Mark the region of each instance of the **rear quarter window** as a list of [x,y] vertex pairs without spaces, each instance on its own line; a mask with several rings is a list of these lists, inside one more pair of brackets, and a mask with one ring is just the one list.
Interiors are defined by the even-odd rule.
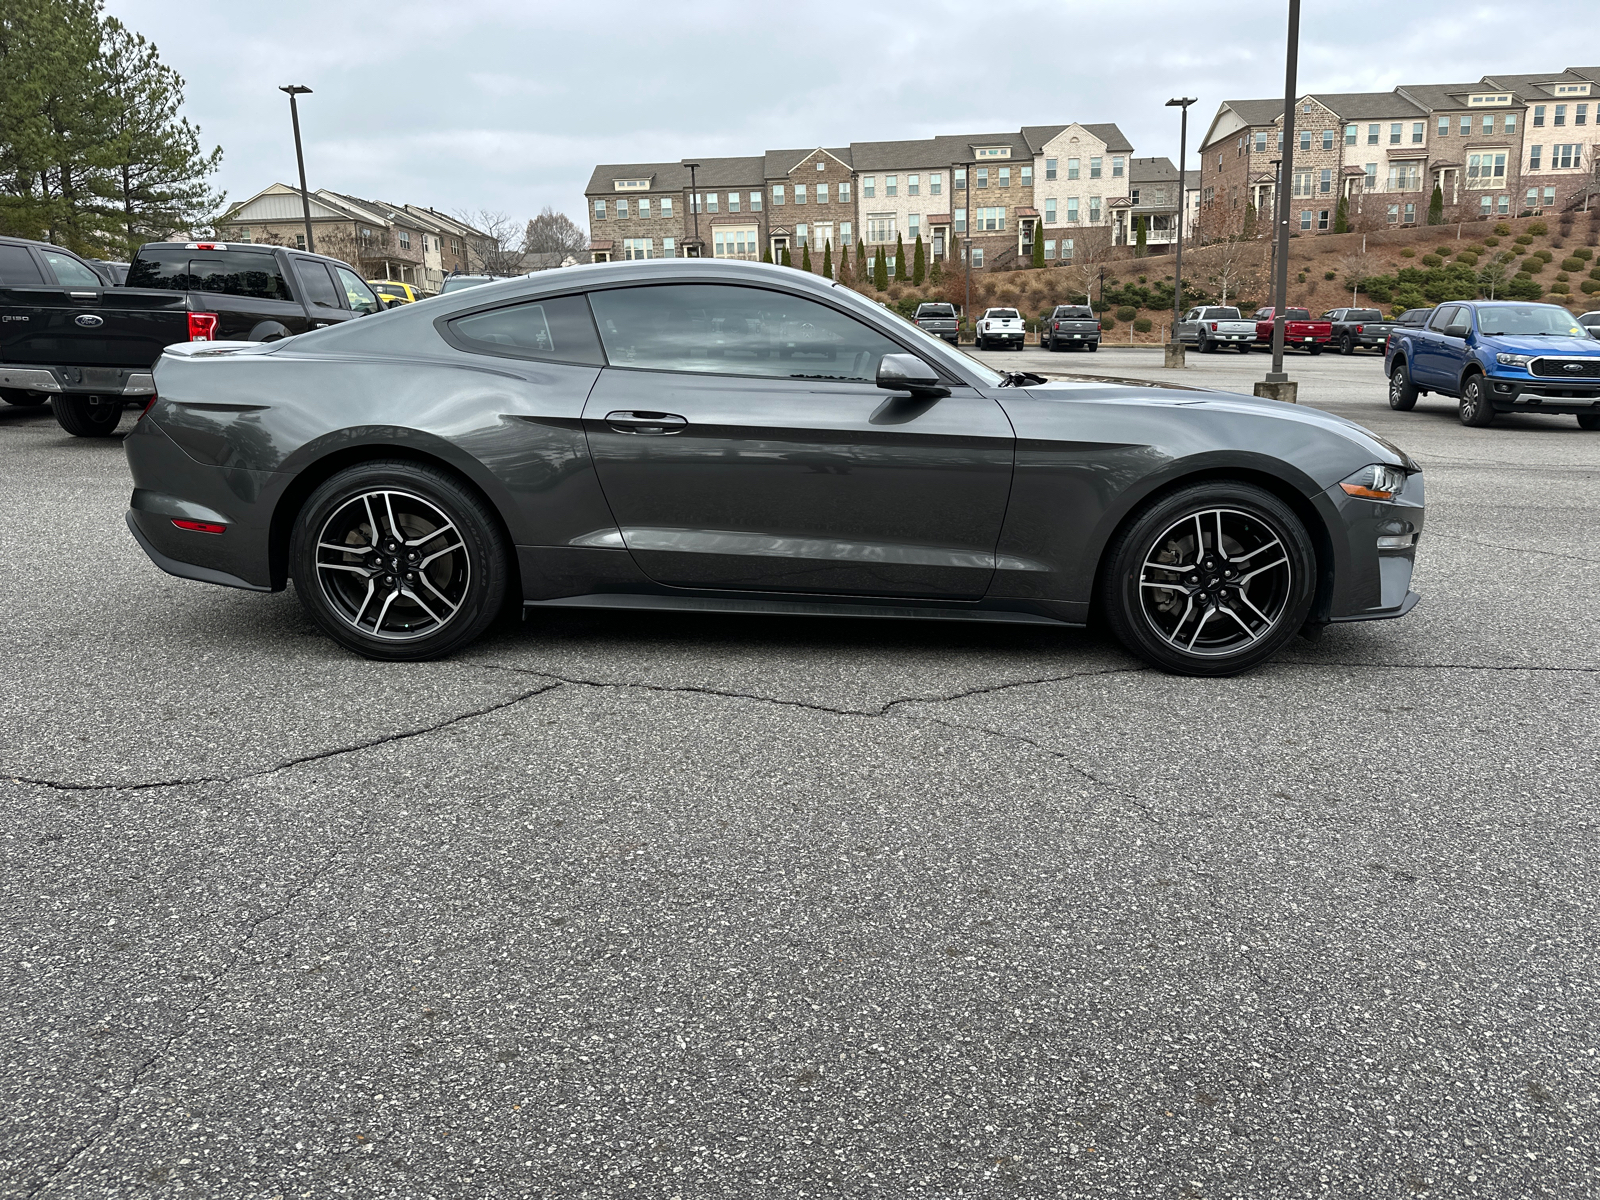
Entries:
[[447,340],[466,351],[508,357],[555,361],[594,366],[605,365],[600,344],[587,301],[578,295],[520,303],[465,315],[446,322]]

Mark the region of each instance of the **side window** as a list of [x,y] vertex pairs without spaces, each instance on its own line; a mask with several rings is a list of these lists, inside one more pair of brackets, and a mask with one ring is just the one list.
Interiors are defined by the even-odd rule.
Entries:
[[549,360],[596,366],[605,365],[587,302],[582,296],[569,296],[516,304],[456,318],[447,327],[461,349],[510,357]]
[[296,259],[296,270],[310,304],[314,307],[339,309],[343,307],[333,280],[325,264],[311,259]]
[[1438,332],[1443,332],[1453,319],[1459,306],[1441,305],[1435,312],[1432,318],[1427,325],[1430,330]]
[[0,286],[22,286],[41,285],[45,282],[43,275],[26,246],[0,245]]
[[382,311],[382,305],[368,284],[351,270],[342,266],[334,269],[343,285],[350,309],[364,315]]
[[882,356],[904,352],[901,346],[863,323],[814,301],[767,289],[721,285],[667,285],[596,291],[589,296],[610,365],[658,370],[801,379],[874,380]]
[[60,284],[66,286],[84,286],[98,288],[105,286],[103,280],[89,267],[70,255],[57,251],[42,248],[40,253]]

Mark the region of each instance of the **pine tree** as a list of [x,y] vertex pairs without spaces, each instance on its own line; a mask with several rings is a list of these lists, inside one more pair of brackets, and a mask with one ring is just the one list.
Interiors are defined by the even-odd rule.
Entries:
[[787,244],[782,251],[781,260],[781,265],[788,266],[792,266],[790,251]]
[[1441,186],[1436,183],[1429,204],[1427,221],[1429,225],[1438,225],[1443,223],[1443,210],[1444,204]]
[[1136,239],[1135,257],[1144,257],[1148,254],[1147,244],[1148,240],[1145,217],[1141,215],[1135,217]]
[[822,272],[825,278],[832,280],[834,276],[831,249],[831,239],[825,240],[824,253]]
[[932,263],[929,270],[929,283],[933,286],[937,286],[943,282],[942,262],[936,258]]
[[908,282],[908,276],[902,237],[897,232],[896,245],[895,281],[900,282]]
[[1336,207],[1333,232],[1339,234],[1349,232],[1348,206],[1346,197],[1341,196]]
[[770,245],[765,249],[764,249],[761,261],[766,264],[772,264],[773,260]]
[[855,276],[863,285],[870,279],[864,242],[858,240],[856,246]]
[[809,241],[802,246],[802,254],[801,269],[809,273],[812,271],[811,257],[809,250]]
[[1033,228],[1033,236],[1031,261],[1034,268],[1041,269],[1045,266],[1043,229],[1036,221]]
[[926,261],[924,245],[919,231],[914,246],[912,276],[913,285],[920,287],[926,278]]
[[879,245],[874,264],[874,285],[878,291],[886,291],[889,281],[886,258],[883,246]]

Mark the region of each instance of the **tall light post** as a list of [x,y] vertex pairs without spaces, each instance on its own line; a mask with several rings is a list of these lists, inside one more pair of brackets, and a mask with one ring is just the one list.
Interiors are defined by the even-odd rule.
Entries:
[[1180,155],[1178,185],[1178,209],[1173,320],[1165,356],[1165,366],[1170,368],[1184,366],[1184,346],[1178,339],[1176,330],[1181,318],[1181,307],[1183,224],[1185,196],[1187,108],[1196,102],[1196,98],[1174,98],[1165,103],[1169,107],[1179,107],[1181,112],[1180,135]]
[[1275,207],[1277,220],[1274,295],[1273,364],[1265,380],[1255,385],[1255,395],[1291,402],[1297,402],[1297,385],[1290,380],[1283,369],[1290,221],[1290,188],[1295,140],[1295,119],[1297,60],[1300,11],[1300,0],[1288,0],[1288,15],[1282,161],[1279,172]]
[[290,101],[304,222],[307,251],[314,254],[315,250],[300,130],[298,119],[296,98],[297,94],[312,94],[312,88],[297,85],[286,85],[278,89],[288,94]]
[[681,164],[689,170],[691,175],[691,188],[690,205],[693,222],[694,235],[691,246],[694,257],[701,257],[702,244],[699,235],[698,215],[700,205],[696,182],[696,172],[699,164],[695,162],[685,162]]

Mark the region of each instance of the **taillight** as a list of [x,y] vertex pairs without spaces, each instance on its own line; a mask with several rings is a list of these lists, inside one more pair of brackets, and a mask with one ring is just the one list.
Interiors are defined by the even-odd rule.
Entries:
[[1096,325],[1097,331],[1103,330],[1103,323],[1097,319]]
[[173,519],[172,524],[181,530],[207,534],[219,535],[225,532],[227,525],[215,523],[181,519]]
[[137,424],[151,409],[157,401],[158,395],[153,391],[147,402],[143,407],[135,423]]
[[1212,322],[1210,327],[1213,332],[1218,331],[1218,323]]
[[1058,321],[1053,323],[1052,327],[1053,331],[1059,331],[1060,327],[1060,322]]
[[189,249],[210,250],[225,250],[227,247],[225,243],[205,242],[188,243],[185,248]]
[[217,313],[189,312],[188,317],[189,342],[205,342],[214,341],[218,319]]
[[1362,325],[1358,324],[1355,331],[1358,334],[1362,333],[1363,329]]

